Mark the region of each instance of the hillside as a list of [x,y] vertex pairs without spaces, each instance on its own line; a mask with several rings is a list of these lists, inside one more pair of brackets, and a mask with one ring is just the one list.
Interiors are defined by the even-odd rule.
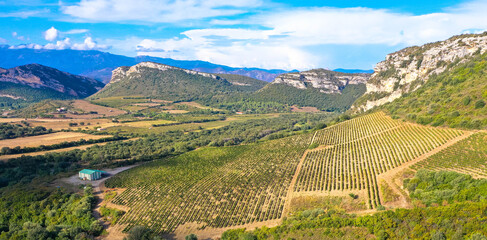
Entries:
[[234,85],[225,79],[216,75],[178,68],[151,62],[144,62],[130,67],[121,67],[114,70],[111,81],[101,90],[90,98],[92,99],[119,96],[132,96],[136,95],[163,99],[173,101],[189,101],[200,100],[206,98],[210,98],[215,95],[238,91]]
[[290,73],[280,75],[264,88],[252,95],[252,99],[256,101],[272,101],[284,104],[302,106],[309,106],[328,111],[346,111],[353,103],[353,102],[365,92],[365,84],[371,74],[350,74],[331,71],[323,69],[315,69],[309,71]]
[[85,77],[73,75],[56,69],[36,64],[31,64],[8,69],[0,69],[0,97],[5,100],[4,105],[8,105],[8,98],[18,101],[25,102],[33,102],[45,99],[63,99],[84,98],[96,92],[103,87],[103,84],[93,79]]
[[24,48],[22,49],[9,49],[9,45],[0,45],[0,67],[6,68],[10,68],[28,64],[36,63],[62,70],[63,71],[96,79],[105,83],[109,83],[111,76],[111,72],[115,69],[122,66],[130,66],[147,61],[155,62],[181,68],[202,72],[225,74],[234,74],[246,76],[270,82],[279,74],[287,72],[283,70],[270,70],[255,68],[235,68],[211,63],[203,61],[194,61],[176,60],[168,58],[161,58],[146,56],[129,57],[93,50],[85,51],[87,50],[40,50]]
[[[222,148],[204,148],[164,160],[158,160],[122,173],[108,180],[105,186],[127,189],[111,201],[111,207],[128,210],[115,227],[118,231],[127,230],[136,225],[143,225],[158,233],[175,233],[178,240],[190,233],[195,233],[202,238],[215,237],[229,227],[252,229],[256,226],[276,226],[285,217],[290,216],[308,202],[315,202],[320,206],[325,206],[326,199],[348,202],[347,207],[350,211],[372,212],[385,206],[396,206],[383,192],[391,187],[383,182],[384,176],[406,168],[437,149],[444,148],[470,136],[469,132],[420,126],[393,119],[382,113],[374,113],[350,120],[318,131],[285,138],[238,146]],[[407,193],[394,192],[401,201],[408,198]],[[330,207],[337,203],[328,203]],[[142,215],[151,217],[143,219]]]
[[390,114],[413,122],[435,126],[443,126],[478,129],[487,127],[487,53],[474,55],[471,59],[465,61],[438,75],[434,74],[430,76],[429,80],[415,91],[400,98],[388,104],[384,105],[383,109],[387,110]]
[[352,108],[354,112],[366,111],[394,100],[406,94],[416,90],[435,76],[447,72],[451,72],[453,68],[487,51],[487,32],[480,34],[470,34],[455,36],[443,41],[428,44],[421,46],[409,47],[394,53],[387,55],[386,60],[379,63],[375,66],[374,72],[367,84],[367,89],[366,94],[356,101]]
[[268,82],[245,76],[234,74],[216,74],[219,76],[225,79],[232,84],[236,88],[240,91],[250,92],[254,92],[259,90],[261,89],[268,84]]

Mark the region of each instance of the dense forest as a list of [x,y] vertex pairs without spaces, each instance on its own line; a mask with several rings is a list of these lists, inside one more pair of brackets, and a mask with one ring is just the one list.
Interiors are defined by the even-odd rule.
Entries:
[[28,184],[23,186],[17,186],[10,188],[0,189],[0,226],[0,239],[29,239],[36,240],[59,239],[90,239],[101,234],[103,230],[103,226],[92,215],[92,206],[95,200],[90,186],[86,187],[81,194],[66,192],[60,189],[53,191],[49,189],[42,189],[32,184]]

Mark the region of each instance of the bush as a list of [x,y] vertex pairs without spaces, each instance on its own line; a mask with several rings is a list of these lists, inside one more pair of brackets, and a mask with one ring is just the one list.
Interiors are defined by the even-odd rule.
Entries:
[[196,235],[194,234],[189,234],[191,235],[187,235],[185,238],[185,240],[197,240],[198,239]]
[[475,109],[479,109],[484,107],[486,104],[483,100],[480,100],[476,102],[475,105]]

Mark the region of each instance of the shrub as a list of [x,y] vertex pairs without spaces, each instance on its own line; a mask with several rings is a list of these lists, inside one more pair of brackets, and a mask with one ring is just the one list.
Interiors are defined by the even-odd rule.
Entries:
[[486,104],[483,100],[480,100],[476,102],[475,105],[475,109],[479,109],[484,107]]

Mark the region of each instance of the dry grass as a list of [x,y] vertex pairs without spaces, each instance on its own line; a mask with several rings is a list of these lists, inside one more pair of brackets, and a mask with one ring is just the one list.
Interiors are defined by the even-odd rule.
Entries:
[[125,111],[115,108],[106,107],[98,105],[96,105],[84,100],[75,100],[72,104],[72,106],[76,109],[80,109],[84,111],[84,112],[88,112],[93,111],[99,113],[97,114],[88,114],[78,115],[66,114],[67,117],[80,118],[88,118],[105,117],[109,117],[121,115],[126,113]]
[[[4,161],[5,162],[11,159],[17,158],[23,156],[34,156],[43,155],[48,153],[61,152],[65,152],[77,149],[82,150],[84,150],[95,145],[102,146],[109,143],[110,142],[101,142],[103,143],[98,143],[85,145],[58,149],[46,151],[27,153],[22,154],[4,155],[0,155],[0,161]],[[133,141],[139,139],[137,138],[131,138],[133,139],[122,140],[125,141]]]
[[292,106],[291,109],[292,112],[320,112],[320,110],[315,107],[302,107]]
[[355,199],[349,196],[325,196],[321,195],[298,196],[291,199],[290,206],[290,212],[302,211],[312,209],[321,208],[319,209],[330,210],[332,209],[337,210],[343,210],[348,212],[366,210],[367,208],[365,201],[367,197],[363,194],[357,194],[358,197]]
[[0,145],[2,147],[8,147],[13,148],[17,146],[24,147],[36,147],[42,145],[51,145],[63,142],[77,141],[81,139],[89,140],[90,139],[99,139],[109,137],[109,135],[92,135],[83,133],[75,132],[58,132],[54,133],[36,136],[27,137],[1,140]]

